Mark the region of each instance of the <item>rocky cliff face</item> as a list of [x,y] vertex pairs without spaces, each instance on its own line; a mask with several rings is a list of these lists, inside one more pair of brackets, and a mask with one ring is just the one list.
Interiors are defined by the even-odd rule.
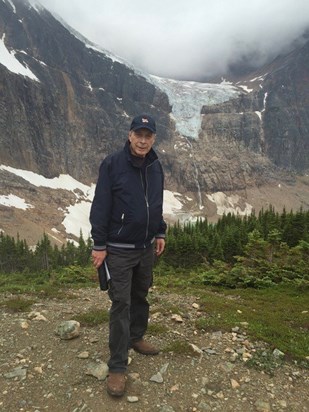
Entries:
[[116,148],[123,145],[130,120],[139,111],[150,111],[160,119],[158,136],[165,139],[170,122],[168,115],[170,109],[167,97],[161,92],[126,66],[89,47],[75,37],[47,11],[43,9],[36,10],[25,1],[15,0],[15,13],[10,3],[2,0],[0,4],[0,34],[7,49],[24,66],[28,66],[37,79],[13,73],[0,64],[0,82],[1,86],[0,105],[0,121],[1,163],[35,171],[49,177],[57,176],[61,173],[67,173],[82,181],[94,181],[100,159]]
[[[173,193],[181,204],[181,211],[174,207],[167,214],[169,218],[176,219],[180,216],[204,215],[215,218],[219,213],[217,192],[228,212],[231,208],[243,212],[264,206],[269,202],[276,206],[309,207],[309,187],[305,176],[300,183],[296,173],[303,173],[309,168],[308,149],[309,117],[308,101],[309,63],[309,43],[302,48],[277,59],[270,65],[224,89],[225,85],[190,85],[173,81],[173,94],[166,82],[157,81],[103,52],[66,27],[42,7],[32,5],[24,0],[0,0],[0,159],[1,195],[7,198],[13,192],[33,205],[25,211],[9,208],[0,202],[1,228],[16,235],[17,228],[25,227],[25,233],[35,226],[38,231],[55,227],[65,240],[67,230],[63,226],[64,211],[82,200],[90,204],[89,198],[63,191],[43,188],[11,173],[7,166],[17,169],[29,170],[50,179],[64,173],[87,185],[95,182],[100,161],[107,154],[123,146],[132,117],[141,112],[150,112],[156,117],[158,129],[156,146],[164,167],[166,178],[166,188]],[[198,135],[187,133],[182,126],[193,119]],[[190,114],[181,112],[181,108],[193,104]],[[184,100],[183,89],[192,97],[190,102]],[[286,185],[283,193],[281,184]]]

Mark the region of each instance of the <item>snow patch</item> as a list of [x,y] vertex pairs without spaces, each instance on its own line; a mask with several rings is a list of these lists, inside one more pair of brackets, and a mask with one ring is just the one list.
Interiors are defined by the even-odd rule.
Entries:
[[90,232],[91,228],[89,221],[89,217],[91,205],[90,201],[84,201],[68,207],[65,213],[66,215],[62,223],[66,230],[66,234],[72,234],[79,238],[80,234],[81,232],[83,237],[85,240],[90,236]]
[[24,210],[31,208],[34,208],[34,206],[25,202],[25,199],[23,199],[15,195],[11,194],[7,195],[0,195],[0,204],[7,207],[12,207]]
[[256,115],[258,116],[261,121],[262,119],[262,115],[260,111],[255,111]]
[[69,175],[62,174],[57,177],[51,179],[27,170],[18,169],[8,166],[1,165],[0,170],[5,170],[11,173],[21,177],[33,185],[38,187],[42,186],[54,189],[61,189],[68,190],[74,192],[78,199],[79,195],[75,190],[78,189],[83,192],[83,193],[87,198],[93,195],[94,190],[92,186],[88,186],[78,181]]
[[176,196],[180,196],[181,198],[181,194],[177,192],[172,192],[168,190],[164,190],[164,197],[163,210],[163,214],[173,214],[179,210],[181,210],[183,205],[182,204],[177,198]]
[[243,210],[238,205],[240,198],[238,195],[234,195],[228,196],[222,192],[216,192],[211,195],[207,195],[207,198],[212,202],[216,204],[217,208],[217,214],[221,216],[228,213],[242,215],[242,216],[246,215],[250,215],[252,212],[253,206],[246,202]]
[[5,32],[0,40],[0,64],[4,65],[8,70],[16,74],[20,74],[23,76],[28,77],[31,79],[39,82],[39,80],[25,64],[25,66],[18,61],[15,56],[16,52],[14,50],[10,52],[6,47],[4,42],[5,38]]
[[16,8],[14,4],[11,0],[7,0],[7,1],[11,6],[13,10],[13,11],[16,15]]
[[254,90],[249,88],[245,85],[238,85],[237,83],[238,87],[239,87],[243,89],[246,93],[249,93],[253,91]]

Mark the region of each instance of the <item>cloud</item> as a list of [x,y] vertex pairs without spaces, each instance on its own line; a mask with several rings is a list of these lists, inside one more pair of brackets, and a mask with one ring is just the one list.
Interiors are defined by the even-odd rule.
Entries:
[[236,0],[232,1],[228,0],[157,0],[153,2],[149,0],[133,0],[125,2],[121,0],[75,0],[74,2],[66,0],[41,0],[42,4],[51,10],[56,12],[73,27],[86,37],[136,66],[150,73],[165,77],[195,80],[222,73],[232,64],[239,62],[242,58],[249,58],[252,66],[264,63],[267,59],[274,57],[285,49],[309,28],[309,0]]

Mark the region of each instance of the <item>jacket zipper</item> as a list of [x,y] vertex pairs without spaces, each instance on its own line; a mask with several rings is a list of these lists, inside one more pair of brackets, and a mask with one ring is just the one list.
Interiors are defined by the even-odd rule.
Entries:
[[117,235],[119,235],[123,228],[124,224],[124,215],[125,217],[124,212],[121,217],[121,226],[118,232],[117,231]]
[[[150,218],[149,214],[149,210],[148,193],[148,186],[147,173],[147,169],[155,163],[156,159],[155,161],[148,165],[145,170],[145,178],[146,188],[144,188],[143,180],[142,176],[142,172],[140,171],[142,186],[144,193],[145,201],[146,205],[147,217],[147,221],[145,237],[145,242],[148,236],[149,224],[149,218]],[[145,245],[144,246],[145,248]]]

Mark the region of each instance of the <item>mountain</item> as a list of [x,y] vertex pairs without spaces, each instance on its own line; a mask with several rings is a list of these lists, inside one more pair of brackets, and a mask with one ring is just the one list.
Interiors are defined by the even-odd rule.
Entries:
[[64,242],[67,238],[76,239],[81,230],[86,237],[89,231],[88,214],[100,162],[107,154],[124,145],[131,119],[140,112],[149,112],[156,118],[158,127],[156,149],[162,161],[166,176],[165,215],[168,221],[183,220],[200,216],[215,220],[224,212],[249,213],[271,204],[280,209],[284,206],[295,209],[309,207],[308,151],[309,111],[308,107],[309,43],[295,50],[253,73],[239,78],[234,83],[223,80],[218,84],[177,81],[159,78],[142,72],[85,39],[35,1],[17,0],[0,0],[0,174],[1,180],[0,203],[0,229],[14,236],[18,233],[33,244],[45,231],[56,242]]

